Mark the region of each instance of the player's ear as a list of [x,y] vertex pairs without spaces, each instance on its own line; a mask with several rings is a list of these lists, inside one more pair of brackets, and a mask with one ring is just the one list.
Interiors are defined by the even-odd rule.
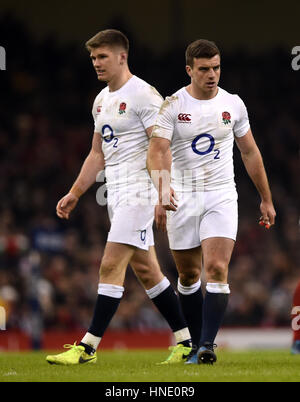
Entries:
[[120,64],[122,64],[122,65],[127,63],[128,56],[126,52],[121,52],[120,55]]
[[188,65],[186,65],[186,71],[189,76],[192,77],[192,68]]

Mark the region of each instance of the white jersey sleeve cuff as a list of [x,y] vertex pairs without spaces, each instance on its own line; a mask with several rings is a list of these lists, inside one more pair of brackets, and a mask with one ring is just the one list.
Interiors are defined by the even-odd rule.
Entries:
[[156,126],[154,126],[151,136],[151,138],[164,138],[170,141],[172,140],[172,134],[169,130]]

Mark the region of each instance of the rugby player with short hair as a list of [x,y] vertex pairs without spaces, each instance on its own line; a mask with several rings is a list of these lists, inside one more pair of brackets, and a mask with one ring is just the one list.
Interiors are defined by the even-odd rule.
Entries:
[[[244,165],[261,198],[260,208],[261,214],[260,223],[269,229],[275,222],[275,211],[262,157],[252,134],[246,108],[240,97],[229,93],[218,86],[221,69],[220,51],[214,42],[200,39],[190,44],[186,51],[186,70],[191,80],[189,85],[180,89],[171,97],[167,97],[159,113],[150,141],[147,163],[148,170],[159,193],[159,201],[167,212],[157,214],[157,223],[160,228],[167,229],[170,247],[179,273],[178,289],[183,309],[190,331],[195,349],[186,363],[215,363],[214,342],[224,316],[230,291],[228,280],[228,268],[236,238],[238,222],[237,192],[234,178],[233,151],[234,140],[239,148]],[[201,288],[201,272],[202,264],[206,275],[206,291],[204,299]],[[168,171],[171,176],[171,182],[162,180],[162,172]],[[171,149],[172,161],[169,156]]]
[[119,31],[110,29],[98,33],[86,43],[94,67],[99,81],[106,82],[107,86],[97,95],[92,110],[95,126],[91,150],[83,164],[79,175],[71,189],[57,204],[57,213],[60,218],[67,219],[81,197],[96,180],[97,173],[105,168],[108,209],[111,225],[103,257],[101,262],[98,295],[91,325],[79,345],[68,345],[69,351],[53,356],[47,356],[47,361],[52,364],[76,364],[97,361],[96,351],[103,335],[118,307],[124,291],[123,285],[128,264],[130,265],[149,296],[172,329],[177,343],[165,363],[181,362],[191,350],[191,338],[181,308],[179,300],[168,279],[162,274],[155,252],[152,227],[154,218],[155,202],[150,197],[154,194],[157,200],[157,194],[146,168],[147,151],[151,132],[163,99],[155,88],[131,73],[128,66],[128,57],[129,43],[127,37]]

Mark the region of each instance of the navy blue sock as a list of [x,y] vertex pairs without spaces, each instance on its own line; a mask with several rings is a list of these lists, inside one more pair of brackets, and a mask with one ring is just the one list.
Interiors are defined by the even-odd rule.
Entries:
[[191,335],[193,345],[199,346],[200,339],[201,335],[202,325],[202,317],[203,299],[203,295],[201,286],[197,291],[191,294],[183,294],[179,292],[179,297],[184,315]]
[[112,318],[117,310],[121,300],[121,298],[116,298],[99,294],[98,295],[91,324],[88,330],[88,332],[97,337],[102,337],[110,322]]
[[[187,324],[180,304],[179,299],[174,290],[172,286],[170,285],[161,293],[157,296],[151,299],[159,311],[161,313],[168,323],[173,332],[180,330],[187,327]],[[178,342],[188,347],[191,346],[191,339],[180,342]]]
[[223,320],[228,302],[229,294],[221,293],[211,293],[206,290],[206,295],[204,299],[203,306],[203,320],[201,337],[200,342],[200,346],[207,342],[213,344],[215,339]]

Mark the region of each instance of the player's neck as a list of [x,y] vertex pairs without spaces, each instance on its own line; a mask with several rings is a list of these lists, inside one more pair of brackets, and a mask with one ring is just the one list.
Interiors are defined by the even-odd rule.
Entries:
[[199,88],[195,87],[195,86],[191,84],[187,86],[186,89],[189,94],[196,99],[201,100],[208,100],[212,99],[217,95],[218,91],[218,87],[217,87],[212,91],[203,91]]
[[113,92],[118,90],[126,84],[129,79],[133,76],[129,70],[130,69],[126,69],[120,75],[116,76],[110,81],[108,82],[109,92]]

